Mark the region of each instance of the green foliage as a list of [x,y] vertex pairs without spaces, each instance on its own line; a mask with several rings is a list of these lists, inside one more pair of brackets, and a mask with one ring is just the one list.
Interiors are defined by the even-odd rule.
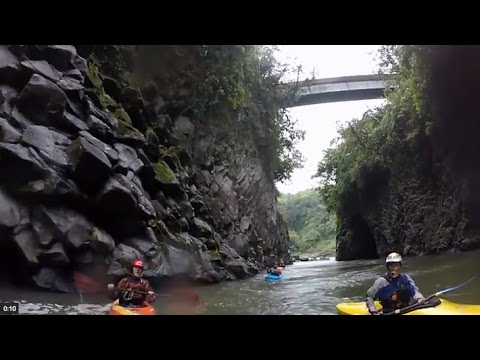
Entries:
[[337,214],[340,220],[349,212],[353,212],[364,206],[372,196],[364,190],[375,186],[370,183],[379,180],[379,169],[398,176],[405,176],[410,169],[414,169],[419,163],[418,159],[419,147],[426,143],[433,127],[428,110],[428,99],[425,95],[428,88],[428,68],[425,60],[431,48],[424,46],[383,46],[379,52],[380,73],[394,73],[393,82],[395,89],[387,92],[387,104],[363,115],[361,120],[356,119],[339,129],[339,137],[332,143],[332,147],[325,151],[325,156],[318,166],[317,176],[321,182],[319,191],[327,206],[328,210]]
[[329,254],[335,253],[334,246],[332,250],[332,242],[334,245],[335,233],[335,221],[334,216],[328,213],[318,193],[314,190],[308,190],[294,194],[283,194],[279,197],[278,202],[279,210],[283,216],[288,225],[290,237],[296,251],[303,252],[321,252],[326,249]]
[[[120,87],[132,86],[140,89],[153,80],[162,97],[180,108],[182,112],[188,111],[194,114],[195,120],[207,122],[221,134],[226,145],[230,147],[238,147],[255,144],[256,149],[251,149],[249,154],[257,154],[262,161],[267,174],[273,181],[283,181],[289,179],[294,169],[301,166],[303,159],[296,147],[299,141],[303,139],[304,133],[296,128],[296,122],[289,117],[287,109],[293,103],[299,86],[286,87],[281,81],[294,69],[287,65],[279,63],[275,56],[276,48],[271,46],[241,45],[164,45],[160,46],[134,45],[78,45],[79,53],[89,57],[89,71],[87,75],[95,88],[101,87],[102,76],[114,78]],[[108,107],[108,98],[99,99]]]
[[275,47],[243,45],[230,45],[228,46],[204,46],[201,63],[202,69],[200,73],[202,77],[195,88],[195,103],[193,107],[201,117],[221,119],[222,123],[227,125],[230,130],[231,140],[238,143],[238,137],[247,138],[253,138],[267,173],[274,181],[283,181],[289,178],[294,169],[301,166],[303,160],[300,153],[296,148],[298,141],[303,139],[304,133],[296,128],[296,122],[288,116],[287,109],[292,103],[298,89],[294,87],[287,89],[281,82],[285,75],[293,70],[286,65],[281,64],[275,59]]

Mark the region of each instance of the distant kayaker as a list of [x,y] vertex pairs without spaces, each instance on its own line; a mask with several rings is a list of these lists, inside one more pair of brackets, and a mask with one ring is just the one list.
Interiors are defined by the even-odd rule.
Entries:
[[119,299],[119,304],[122,306],[141,306],[146,302],[152,303],[155,301],[156,297],[148,281],[142,278],[144,267],[143,262],[137,259],[133,264],[132,275],[126,277],[121,280],[115,289],[114,284],[108,284],[108,288],[113,300]]
[[[381,277],[377,278],[373,285],[367,290],[366,304],[371,315],[380,315],[386,313],[417,303],[421,304],[425,302],[425,298],[419,291],[413,280],[409,275],[401,273],[402,256],[395,252],[388,255],[386,259],[387,274]],[[379,300],[382,306],[382,311],[376,311],[374,300]]]
[[276,264],[273,268],[269,268],[267,271],[268,274],[271,274],[279,276],[282,274],[281,268],[280,270]]

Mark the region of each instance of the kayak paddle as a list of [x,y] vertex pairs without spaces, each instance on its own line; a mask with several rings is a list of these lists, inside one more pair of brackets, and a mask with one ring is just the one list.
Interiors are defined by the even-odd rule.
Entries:
[[475,276],[463,283],[454,287],[448,288],[444,290],[435,293],[427,297],[424,304],[417,304],[419,303],[413,304],[408,306],[391,312],[385,313],[382,315],[399,315],[407,313],[420,308],[437,306],[436,305],[432,305],[428,306],[428,301],[435,297],[458,289],[464,286],[472,281],[477,277]]
[[[79,292],[81,297],[81,301],[83,304],[83,294],[96,294],[100,293],[104,291],[105,287],[100,284],[100,282],[87,275],[77,272],[76,271],[74,281],[75,287]],[[194,291],[189,290],[185,289],[177,289],[179,290],[172,289],[171,293],[160,293],[154,292],[155,295],[159,297],[181,298],[195,304],[199,302],[199,295]]]

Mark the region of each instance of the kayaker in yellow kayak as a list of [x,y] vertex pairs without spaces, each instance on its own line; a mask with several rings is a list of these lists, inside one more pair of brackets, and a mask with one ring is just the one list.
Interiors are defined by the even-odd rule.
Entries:
[[[366,303],[370,314],[375,315],[380,315],[386,313],[417,303],[421,304],[425,302],[425,298],[419,291],[412,278],[408,275],[401,272],[402,256],[395,252],[388,255],[386,259],[387,274],[381,277],[377,278],[373,285],[367,291]],[[382,312],[376,310],[374,300],[379,300],[382,306]]]
[[156,297],[148,281],[142,278],[144,267],[143,262],[139,260],[134,261],[132,270],[133,276],[127,276],[121,280],[115,289],[114,284],[108,284],[108,289],[113,300],[119,299],[119,304],[122,306],[143,306],[145,302],[152,303],[155,301]]

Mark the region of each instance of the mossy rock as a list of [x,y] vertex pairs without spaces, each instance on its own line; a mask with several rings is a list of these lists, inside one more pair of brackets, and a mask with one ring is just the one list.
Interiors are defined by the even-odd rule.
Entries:
[[87,63],[87,68],[86,75],[88,79],[93,86],[99,90],[102,86],[103,81],[102,81],[98,66],[95,63],[91,58]]
[[174,173],[168,165],[163,161],[160,161],[152,165],[153,169],[155,173],[155,179],[160,182],[166,184],[171,184],[178,183],[178,181]]
[[131,119],[127,112],[122,108],[124,107],[120,107],[115,110],[114,115],[120,122],[123,122],[129,125],[133,128]]
[[209,250],[208,252],[211,258],[211,261],[221,261],[222,259],[220,253],[219,254],[218,250]]
[[105,93],[103,89],[102,90],[98,92],[98,98],[102,106],[107,109],[112,110],[119,107],[118,103],[107,94]]
[[166,149],[161,149],[160,153],[162,158],[166,163],[169,166],[177,171],[181,169],[181,164],[176,154],[176,150],[171,148]]
[[136,138],[141,139],[145,141],[144,135],[137,129],[131,124],[127,122],[122,119],[118,119],[119,121],[119,125],[118,129],[120,135],[132,135]]
[[148,127],[145,134],[147,143],[158,145],[160,142],[160,141],[154,130],[152,128]]
[[171,146],[167,148],[162,150],[162,153],[168,156],[174,156],[178,154],[182,149],[182,147],[178,146]]

